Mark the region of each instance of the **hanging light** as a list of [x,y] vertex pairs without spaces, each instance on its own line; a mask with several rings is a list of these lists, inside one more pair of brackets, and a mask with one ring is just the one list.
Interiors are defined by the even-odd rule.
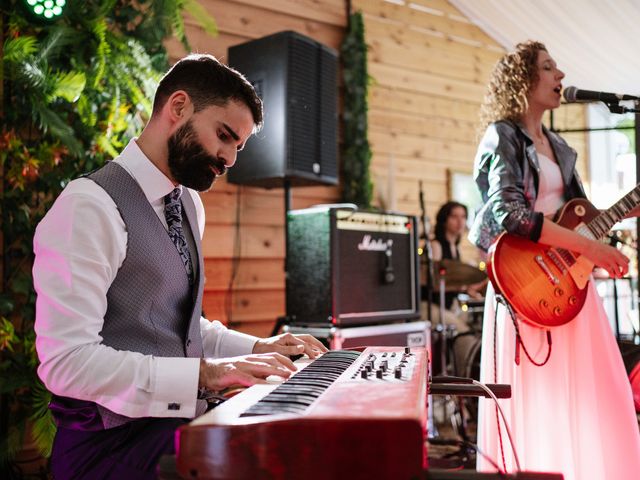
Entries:
[[60,17],[66,4],[66,0],[24,0],[26,6],[35,16],[44,20],[54,20]]

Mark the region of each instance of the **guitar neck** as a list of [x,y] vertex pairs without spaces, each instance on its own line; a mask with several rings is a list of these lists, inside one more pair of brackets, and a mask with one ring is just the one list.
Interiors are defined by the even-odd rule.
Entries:
[[586,225],[590,232],[594,235],[596,239],[600,239],[604,237],[618,221],[622,219],[634,208],[640,204],[640,183],[638,185],[607,210],[603,211]]

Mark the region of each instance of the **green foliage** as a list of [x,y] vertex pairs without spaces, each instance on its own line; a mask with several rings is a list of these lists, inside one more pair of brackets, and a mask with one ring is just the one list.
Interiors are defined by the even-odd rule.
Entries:
[[4,46],[4,56],[3,60],[7,62],[14,62],[19,63],[25,61],[29,56],[34,55],[37,51],[37,41],[35,37],[31,36],[24,36],[13,39],[13,41],[7,41]]
[[0,317],[1,322],[0,325],[0,350],[6,350],[10,352],[14,352],[14,344],[16,344],[18,340],[15,333],[15,328],[13,324],[8,320],[4,317]]
[[635,120],[633,116],[624,115],[621,119],[616,125],[616,127],[621,128],[620,132],[627,137],[629,141],[629,149],[627,153],[636,154],[635,143],[635,128],[633,128],[635,125]]
[[0,12],[2,51],[0,70],[2,105],[0,112],[0,222],[2,230],[2,248],[0,306],[0,477],[6,478],[3,474],[16,451],[22,447],[26,431],[43,455],[49,456],[55,428],[48,406],[50,395],[36,375],[37,359],[34,328],[35,295],[32,284],[31,271],[33,259],[32,242],[35,227],[67,183],[80,174],[97,168],[116,155],[131,138],[138,134],[151,113],[151,102],[160,74],[169,66],[162,40],[175,33],[188,49],[181,12],[188,10],[211,33],[216,23],[191,0],[91,0],[67,3],[62,17],[54,23],[34,24],[20,3],[24,0],[3,0]]
[[55,435],[56,427],[48,407],[51,397],[51,393],[39,381],[31,387],[31,399],[32,413],[30,417],[32,424],[32,437],[41,455],[45,457],[49,457],[51,453],[52,440]]
[[342,179],[343,183],[342,200],[346,202],[352,202],[363,208],[371,207],[372,191],[372,184],[369,171],[370,161],[372,156],[368,140],[368,123],[367,118],[369,77],[367,71],[367,47],[364,40],[364,24],[361,12],[356,12],[350,16],[349,28],[341,47],[341,53],[343,62],[344,96],[344,136],[342,156]]

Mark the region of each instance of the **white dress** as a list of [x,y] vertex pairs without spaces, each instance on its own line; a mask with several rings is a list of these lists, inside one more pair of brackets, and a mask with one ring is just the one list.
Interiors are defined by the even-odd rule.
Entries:
[[[513,322],[502,305],[498,306],[496,340],[494,360],[494,326],[496,310],[494,291],[490,284],[486,295],[481,356],[481,381],[485,383],[504,383],[512,386],[512,398],[500,400],[512,433],[521,468],[525,470],[563,473],[565,480],[640,480],[640,436],[629,383],[620,353],[601,301],[591,280],[585,305],[580,314],[566,325],[552,329],[552,352],[548,363],[541,367],[533,365],[521,350],[520,365],[515,365],[515,334]],[[555,212],[562,203],[562,180],[559,168],[553,160],[538,154],[541,167],[539,191],[535,209],[547,215]],[[504,470],[494,404],[491,399],[481,399],[479,403],[478,434],[478,448]],[[547,352],[546,335],[543,330],[520,322],[520,330],[525,346],[537,362],[543,361]],[[500,427],[507,471],[514,472],[516,467],[510,444],[502,421]],[[478,470],[489,471],[497,470],[482,455],[478,454]],[[494,378],[494,361],[498,369]]]

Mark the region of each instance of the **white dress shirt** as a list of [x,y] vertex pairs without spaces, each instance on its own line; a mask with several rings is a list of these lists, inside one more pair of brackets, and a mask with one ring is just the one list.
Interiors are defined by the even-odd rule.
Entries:
[[[199,358],[166,358],[127,351],[119,351],[102,344],[101,332],[107,307],[107,292],[126,256],[127,236],[124,222],[112,198],[92,180],[82,178],[70,182],[37,227],[34,238],[35,260],[33,270],[34,285],[37,293],[35,330],[37,352],[41,362],[37,374],[53,394],[95,402],[117,413],[130,417],[175,417],[177,412],[167,408],[170,403],[180,403],[180,417],[195,417],[199,370]],[[122,166],[138,183],[163,224],[167,227],[164,211],[164,196],[174,190],[174,185],[141,151],[135,140],[131,141],[115,161]],[[219,322],[200,318],[205,357],[216,358],[250,354],[258,338],[230,330]],[[205,224],[203,203],[195,191],[187,189],[195,204],[200,238]]]

